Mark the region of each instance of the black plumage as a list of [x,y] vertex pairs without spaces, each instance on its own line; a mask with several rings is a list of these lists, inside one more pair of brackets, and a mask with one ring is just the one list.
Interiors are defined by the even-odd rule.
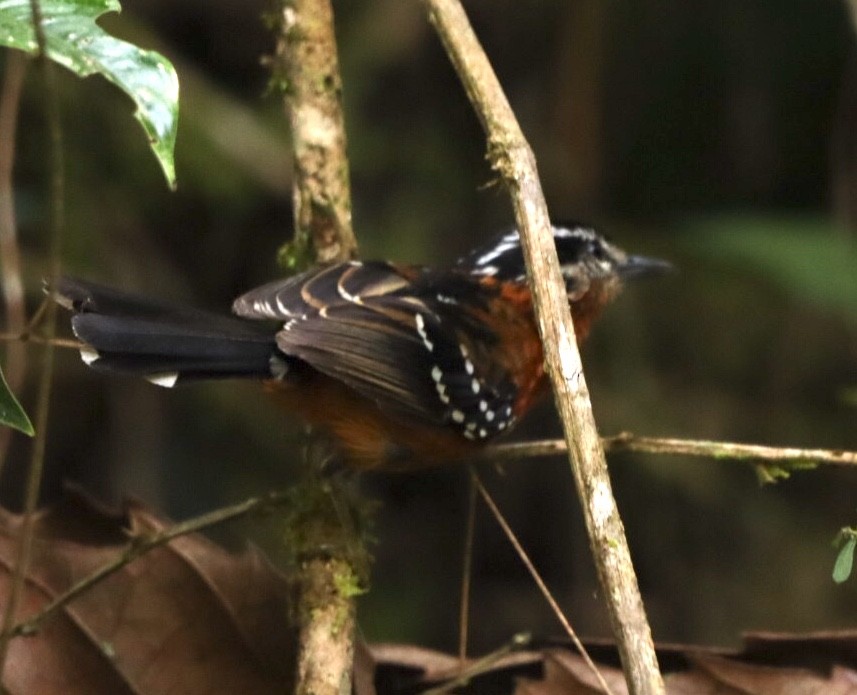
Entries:
[[[314,421],[337,427],[357,449],[371,430],[396,440],[389,421],[423,426],[425,448],[431,449],[436,427],[455,440],[486,440],[509,428],[533,403],[545,387],[542,354],[527,286],[519,235],[513,228],[461,258],[450,270],[438,271],[419,266],[354,261],[315,269],[256,288],[234,301],[234,317],[188,309],[76,280],[64,279],[53,293],[57,300],[75,313],[71,326],[82,343],[83,360],[98,370],[142,375],[165,387],[187,379],[245,377],[272,381],[298,396],[291,401],[298,414],[311,407],[301,401],[301,388],[323,390],[311,405]],[[630,256],[586,226],[571,225],[552,228],[578,335],[585,335],[601,308],[619,291],[623,278],[669,267],[665,262]],[[360,433],[349,430],[349,413],[328,412],[326,398],[337,399],[344,407],[375,412],[375,419]],[[353,423],[366,413],[351,412]]]
[[139,375],[167,384],[178,378],[187,379],[241,377],[265,377],[270,375],[270,361],[276,350],[273,329],[226,315],[181,307],[157,300],[151,300],[98,285],[70,278],[62,278],[54,294],[60,303],[76,312],[72,319],[72,328],[75,334],[86,346],[81,351],[85,361],[95,369]]
[[237,299],[232,308],[240,316],[286,321],[275,338],[281,353],[302,359],[317,370],[344,383],[374,401],[384,412],[435,424],[450,424],[468,438],[479,439],[494,435],[510,424],[515,389],[509,377],[475,363],[467,346],[474,341],[497,341],[490,327],[475,319],[472,312],[485,310],[492,291],[481,284],[478,279],[456,271],[434,271],[416,266],[352,262],[329,267],[263,286]]

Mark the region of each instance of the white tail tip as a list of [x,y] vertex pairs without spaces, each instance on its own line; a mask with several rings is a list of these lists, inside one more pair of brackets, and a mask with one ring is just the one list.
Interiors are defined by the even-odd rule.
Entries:
[[99,359],[100,355],[96,350],[90,347],[84,347],[80,349],[80,355],[83,362],[87,365],[92,365],[95,361]]
[[168,372],[164,373],[154,374],[144,377],[150,382],[158,386],[166,388],[172,388],[176,383],[179,376],[179,372]]

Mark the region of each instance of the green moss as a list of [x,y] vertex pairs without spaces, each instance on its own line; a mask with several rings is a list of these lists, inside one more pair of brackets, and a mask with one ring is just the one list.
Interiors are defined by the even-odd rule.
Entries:
[[754,466],[760,484],[774,484],[780,480],[784,480],[789,478],[793,472],[809,470],[815,469],[819,465],[815,462],[806,460],[798,460],[796,461],[769,463],[756,463]]
[[345,598],[351,598],[365,594],[367,590],[358,574],[354,572],[352,567],[346,566],[334,575],[334,581],[338,594]]
[[315,255],[313,246],[305,235],[297,234],[293,240],[282,245],[277,252],[277,261],[279,266],[289,274],[293,274],[301,271],[311,266],[314,260]]

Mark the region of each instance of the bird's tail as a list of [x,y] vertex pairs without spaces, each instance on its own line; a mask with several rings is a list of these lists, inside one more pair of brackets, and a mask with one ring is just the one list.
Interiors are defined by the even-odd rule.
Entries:
[[58,304],[74,312],[71,329],[82,343],[81,356],[88,365],[101,371],[139,375],[161,386],[170,387],[180,380],[220,378],[268,378],[282,375],[286,370],[285,357],[278,351],[272,326],[231,316],[180,307],[70,278],[63,278],[53,293]]

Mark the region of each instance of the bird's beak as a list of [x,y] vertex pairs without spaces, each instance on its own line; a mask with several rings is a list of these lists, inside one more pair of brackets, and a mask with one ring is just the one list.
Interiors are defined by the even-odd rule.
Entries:
[[661,274],[675,270],[674,266],[667,261],[661,259],[632,255],[627,258],[617,269],[621,278],[634,278],[642,276]]

